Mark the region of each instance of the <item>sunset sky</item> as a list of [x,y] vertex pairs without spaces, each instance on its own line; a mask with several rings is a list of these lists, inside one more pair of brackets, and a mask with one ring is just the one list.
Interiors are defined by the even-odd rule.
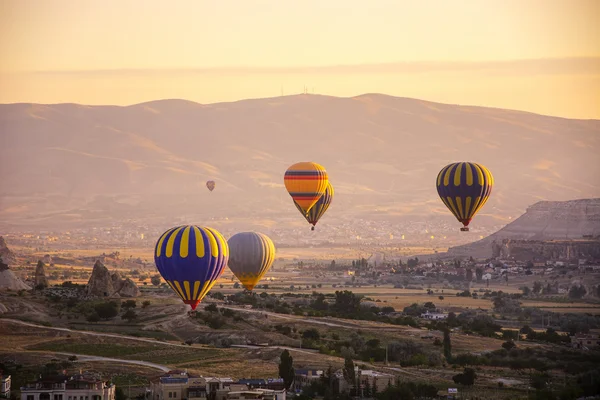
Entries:
[[345,97],[374,92],[444,102],[509,108],[574,118],[600,118],[600,0],[305,0],[301,1],[273,0],[137,0],[1,0],[0,9],[0,102],[80,103],[125,105],[164,98],[182,98],[205,103],[301,93],[305,85],[310,92]]

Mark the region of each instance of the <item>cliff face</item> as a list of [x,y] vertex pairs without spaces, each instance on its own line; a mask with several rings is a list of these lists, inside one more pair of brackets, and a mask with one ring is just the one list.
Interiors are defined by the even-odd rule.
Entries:
[[[508,246],[506,240],[512,241],[519,240],[531,240],[540,242],[554,240],[574,240],[589,239],[600,236],[600,198],[594,198],[560,202],[546,201],[539,202],[529,207],[523,215],[497,232],[479,241],[466,245],[454,247],[448,250],[447,256],[470,256],[482,258],[492,256],[494,251],[498,256],[507,254],[508,249],[501,250],[498,246]],[[549,253],[563,253],[568,250],[558,250],[562,245],[555,244],[551,246],[546,245],[546,250],[534,250],[534,252]],[[588,250],[581,248],[581,252],[584,253]],[[576,254],[579,250],[572,248]]]
[[587,199],[559,202],[543,201],[530,206],[522,216],[493,235],[509,239],[549,240],[556,239],[577,239],[587,236],[600,236],[600,198],[596,199]]
[[600,258],[600,239],[596,240],[555,240],[549,241],[521,240],[503,239],[502,243],[492,242],[492,256],[499,258],[513,258],[519,261],[525,261],[534,260],[539,261],[558,260],[587,259],[589,258],[596,259]]

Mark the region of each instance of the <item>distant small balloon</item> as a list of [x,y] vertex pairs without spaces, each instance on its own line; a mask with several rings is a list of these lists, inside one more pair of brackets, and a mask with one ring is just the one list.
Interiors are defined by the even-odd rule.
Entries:
[[211,180],[210,180],[206,182],[206,185],[208,189],[212,192],[214,190],[216,183],[215,185],[215,181]]

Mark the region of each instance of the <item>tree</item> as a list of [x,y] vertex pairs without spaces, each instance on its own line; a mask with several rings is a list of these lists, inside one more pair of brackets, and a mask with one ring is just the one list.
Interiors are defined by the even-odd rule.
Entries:
[[584,286],[582,285],[573,285],[569,291],[569,298],[576,299],[581,299],[587,292]]
[[216,304],[215,303],[211,303],[205,307],[205,311],[212,312],[218,312],[218,308]]
[[526,286],[522,288],[522,291],[524,296],[528,296],[529,295],[531,291],[529,287],[527,286]]
[[151,277],[151,281],[152,285],[157,286],[159,286],[161,282],[161,279],[160,275],[156,274]]
[[356,376],[354,364],[352,358],[346,356],[343,369],[343,376],[345,380],[351,387],[355,387],[356,381]]
[[137,315],[133,309],[127,309],[127,310],[121,317],[121,319],[124,319],[130,322],[135,319],[137,319]]
[[473,272],[471,268],[468,268],[466,271],[466,279],[469,283],[470,282],[473,280]]
[[437,298],[439,298],[439,300],[444,300],[444,296],[441,295]]
[[143,300],[142,307],[142,308],[146,308],[151,305],[151,302],[147,300],[145,300],[144,302]]
[[516,345],[513,340],[511,340],[504,342],[502,345],[502,347],[508,351],[509,351],[517,346]]
[[100,317],[96,311],[94,311],[86,317],[86,320],[93,323],[98,322],[100,321]]
[[532,290],[534,294],[539,294],[541,292],[542,288],[542,283],[538,281],[535,281],[533,286],[533,290]]
[[455,383],[460,384],[467,386],[469,386],[473,385],[477,377],[477,376],[474,369],[470,368],[465,368],[463,372],[454,376],[452,378]]
[[314,328],[310,328],[310,329],[305,330],[302,335],[303,338],[309,340],[319,340],[320,338],[320,334],[318,330]]
[[98,316],[102,319],[109,319],[113,318],[117,316],[119,312],[119,307],[117,303],[113,301],[108,302],[97,304],[94,308]]
[[360,310],[360,303],[361,297],[353,294],[351,291],[346,290],[342,291],[335,291],[335,297],[336,297],[334,306],[337,311],[341,313],[348,314],[357,314]]
[[236,289],[240,288],[240,286],[239,282],[235,282],[233,286],[234,289]]
[[483,269],[479,267],[475,269],[476,278],[477,282],[481,282],[483,274]]
[[435,304],[431,302],[426,302],[424,305],[425,308],[429,310],[435,310],[436,308]]
[[115,400],[127,400],[128,398],[125,393],[123,389],[121,387],[117,386],[115,389]]
[[443,340],[444,356],[449,363],[452,357],[451,346],[450,332],[449,329],[444,329],[444,338]]
[[362,395],[365,397],[371,397],[371,387],[368,380],[367,380],[364,386]]
[[127,300],[121,303],[121,308],[129,309],[130,308],[136,308],[137,304],[136,300]]
[[279,369],[279,377],[284,380],[285,389],[288,391],[294,381],[295,373],[293,366],[293,357],[290,355],[288,350],[284,350],[281,354],[280,358]]

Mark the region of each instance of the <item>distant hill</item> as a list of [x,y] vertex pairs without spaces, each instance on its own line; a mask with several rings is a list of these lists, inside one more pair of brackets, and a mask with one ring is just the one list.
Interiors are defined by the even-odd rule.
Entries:
[[[308,159],[326,166],[337,194],[327,216],[332,222],[356,217],[417,220],[434,215],[451,224],[455,222],[438,198],[433,181],[441,168],[451,162],[465,160],[483,163],[493,172],[497,183],[491,198],[472,224],[476,225],[498,225],[519,214],[535,200],[566,200],[585,197],[600,197],[600,121],[565,119],[509,110],[444,104],[373,94],[347,98],[311,95],[300,95],[205,105],[182,100],[162,100],[124,107],[65,104],[0,104],[0,172],[0,223],[35,226],[57,226],[84,221],[90,225],[131,218],[143,218],[146,222],[192,214],[196,218],[221,217],[298,216],[283,185],[283,173],[290,164]],[[207,179],[215,179],[217,188],[210,193],[204,185]]]
[[479,241],[469,244],[450,248],[444,256],[470,256],[483,258],[492,257],[492,243],[501,244],[503,239],[526,240],[548,240],[581,239],[585,237],[600,237],[600,198],[558,202],[543,201],[534,204],[520,217],[497,232]]

